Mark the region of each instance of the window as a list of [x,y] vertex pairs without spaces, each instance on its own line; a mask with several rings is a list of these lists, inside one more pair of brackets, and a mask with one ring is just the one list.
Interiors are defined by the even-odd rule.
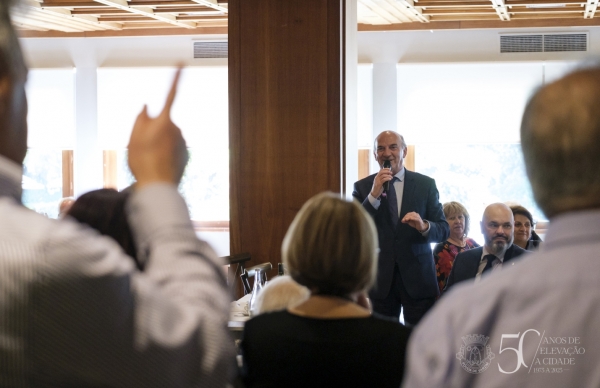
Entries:
[[23,186],[23,201],[24,205],[40,213],[56,218],[58,214],[58,204],[62,197],[72,195],[72,153],[75,143],[75,110],[74,101],[75,79],[73,69],[40,69],[42,70],[30,70],[26,87],[29,108],[28,121],[28,150],[24,163]]
[[58,218],[58,206],[59,202],[63,196],[62,161],[62,150],[50,149],[29,149],[24,162],[23,181],[23,191],[22,200],[24,205],[37,212],[53,218]]
[[472,218],[470,234],[482,244],[483,240],[477,225],[486,205],[495,202],[509,202],[521,204],[531,211],[536,221],[546,219],[533,200],[530,186],[525,172],[520,144],[520,121],[526,102],[535,89],[543,83],[558,78],[574,66],[569,63],[482,63],[478,64],[398,64],[398,132],[403,134],[408,143],[415,146],[415,170],[435,179],[440,193],[440,202],[457,201],[466,206]]
[[488,204],[496,202],[515,202],[525,207],[532,212],[534,219],[539,220],[546,219],[533,200],[530,185],[525,172],[520,144],[422,144],[415,152],[415,166],[418,171],[435,179],[440,195],[440,202],[457,201],[465,205],[471,216],[471,228],[470,235],[479,242],[483,242],[478,225],[484,210]]
[[[172,119],[181,128],[190,152],[190,159],[180,186],[180,190],[189,207],[191,218],[197,221],[229,221],[228,126],[227,67],[197,67],[184,69],[178,90],[178,95],[172,110]],[[154,68],[129,68],[125,69],[98,69],[98,130],[101,147],[105,150],[114,150],[116,154],[114,170],[116,175],[109,182],[120,190],[132,183],[133,178],[127,165],[126,147],[136,116],[147,102],[151,116],[158,114],[163,105],[174,73],[174,69]],[[107,157],[105,151],[105,178],[107,174],[106,164]]]

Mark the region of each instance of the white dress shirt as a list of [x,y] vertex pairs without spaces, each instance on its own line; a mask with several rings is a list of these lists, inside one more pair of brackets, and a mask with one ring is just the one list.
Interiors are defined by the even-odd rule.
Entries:
[[[490,253],[484,244],[481,259],[475,279],[475,283],[480,281],[482,273],[488,261],[483,258]],[[492,267],[491,271],[496,271],[502,268],[504,257],[504,253],[501,255],[495,255],[497,259],[494,259],[492,263]]]
[[[394,181],[393,186],[396,194],[398,214],[399,218],[402,206],[402,199],[404,190],[405,174],[405,169],[403,166],[402,169],[394,176],[399,179]],[[380,199],[373,197],[369,192],[368,199],[372,206],[376,209],[378,209],[381,203]],[[426,223],[427,227],[421,234],[425,237],[428,235],[430,228],[429,222]]]
[[131,194],[127,208],[128,219],[139,251],[146,254],[146,270],[140,273],[115,241],[71,220],[52,220],[21,206],[21,167],[0,155],[0,387],[214,387],[225,386],[233,362],[232,345],[227,328],[229,296],[220,262],[210,247],[196,237],[184,202],[173,184],[153,184]]

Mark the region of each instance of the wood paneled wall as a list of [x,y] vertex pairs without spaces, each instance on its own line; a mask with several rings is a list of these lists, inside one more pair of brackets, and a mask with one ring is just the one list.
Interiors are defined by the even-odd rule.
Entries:
[[73,182],[74,178],[73,163],[73,150],[62,150],[62,183],[63,181],[62,190],[62,197],[72,197],[74,194]]
[[231,255],[249,251],[253,259],[247,266],[270,261],[275,269],[281,260],[281,242],[292,220],[305,201],[317,193],[327,190],[339,192],[343,186],[343,141],[344,137],[343,108],[343,40],[344,0],[229,0],[229,7],[230,212]]

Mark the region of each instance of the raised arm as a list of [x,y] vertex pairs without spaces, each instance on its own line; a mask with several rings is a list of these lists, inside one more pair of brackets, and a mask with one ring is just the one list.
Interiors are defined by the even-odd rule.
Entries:
[[179,129],[170,121],[169,112],[175,96],[178,72],[163,111],[156,119],[148,117],[145,107],[136,121],[129,147],[129,163],[137,181],[127,209],[128,218],[140,253],[146,259],[145,272],[138,272],[116,243],[87,229],[69,222],[55,224],[49,231],[44,250],[48,268],[36,294],[34,335],[33,348],[44,381],[53,381],[56,385],[130,387],[224,387],[234,364],[232,344],[227,328],[229,296],[220,262],[211,248],[196,237],[185,202],[176,190],[187,161],[187,150]]

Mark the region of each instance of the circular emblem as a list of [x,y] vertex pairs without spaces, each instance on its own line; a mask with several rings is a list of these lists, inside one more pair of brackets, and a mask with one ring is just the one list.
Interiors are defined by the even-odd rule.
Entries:
[[490,338],[483,335],[475,334],[471,334],[462,337],[463,344],[456,356],[464,370],[470,373],[477,374],[481,373],[487,369],[491,363],[491,361],[495,356],[490,347],[487,343]]

